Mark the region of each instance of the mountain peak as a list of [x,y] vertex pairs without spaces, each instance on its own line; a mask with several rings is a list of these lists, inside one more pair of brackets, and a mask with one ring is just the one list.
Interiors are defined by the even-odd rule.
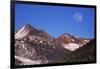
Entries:
[[51,39],[51,36],[47,33],[44,31],[40,29],[36,28],[29,24],[27,24],[23,26],[15,35],[15,39],[19,39],[18,40],[22,39],[27,36],[30,35],[42,36],[46,37],[50,37]]
[[62,36],[68,37],[71,36],[69,33],[64,33]]
[[32,25],[28,24],[24,25],[22,28],[24,27],[24,31],[26,28],[28,30],[32,30],[33,29]]
[[29,24],[25,24],[27,25],[23,25],[26,27],[33,27]]
[[63,33],[60,37],[60,38],[67,39],[74,39],[75,37],[74,36],[69,34],[70,33]]
[[27,24],[23,26],[15,35],[15,39],[21,39],[29,34],[29,32],[33,30],[33,27],[29,24]]

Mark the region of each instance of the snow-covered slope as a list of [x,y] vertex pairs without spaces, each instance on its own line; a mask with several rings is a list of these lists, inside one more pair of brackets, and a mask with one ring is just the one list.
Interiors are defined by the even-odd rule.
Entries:
[[71,51],[74,51],[80,47],[80,45],[75,43],[71,43],[67,44],[63,44],[63,47]]

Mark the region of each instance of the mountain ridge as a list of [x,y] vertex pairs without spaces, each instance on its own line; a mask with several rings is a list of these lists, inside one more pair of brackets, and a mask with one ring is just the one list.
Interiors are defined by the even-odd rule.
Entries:
[[36,28],[31,26],[30,24],[27,24],[20,29],[20,30],[15,33],[15,56],[16,62],[15,62],[17,65],[17,61],[19,63],[18,61],[21,61],[20,64],[28,65],[29,64],[40,64],[55,63],[57,60],[58,62],[58,59],[62,58],[67,54],[73,51],[73,52],[76,51],[76,50],[90,42],[90,40],[81,38],[81,39],[75,37],[67,33],[65,33],[59,37],[57,38],[55,38],[50,35],[46,32],[42,30],[36,29]]
[[[44,37],[42,38],[50,40],[55,41],[65,48],[66,49],[71,50],[69,51],[73,51],[77,49],[82,46],[86,45],[86,43],[87,43],[92,39],[84,38],[79,38],[78,36],[78,38],[68,33],[64,33],[57,38],[54,37],[50,35],[46,32],[42,30],[38,29],[37,29],[31,25],[29,24],[27,24],[23,26],[15,35],[15,39],[22,39],[27,36],[31,36],[35,35],[40,37]],[[32,38],[30,37],[29,37],[30,39]],[[26,39],[25,38],[25,40],[26,40]]]

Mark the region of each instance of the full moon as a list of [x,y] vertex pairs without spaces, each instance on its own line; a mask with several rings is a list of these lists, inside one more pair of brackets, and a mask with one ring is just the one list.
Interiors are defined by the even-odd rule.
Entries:
[[73,17],[76,22],[80,23],[83,19],[83,18],[82,14],[77,12],[77,13],[74,14]]

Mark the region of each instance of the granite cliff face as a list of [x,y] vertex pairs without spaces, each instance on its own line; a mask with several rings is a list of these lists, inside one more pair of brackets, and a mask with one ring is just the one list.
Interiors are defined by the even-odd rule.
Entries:
[[16,59],[15,64],[18,65],[29,65],[40,64],[44,64],[59,63],[60,60],[68,54],[70,54],[70,53],[75,51],[81,47],[85,45],[91,41],[90,39],[81,38],[77,38],[67,33],[65,33],[58,38],[55,38],[51,36],[46,32],[40,29],[37,29],[28,24],[27,24],[20,29],[20,30],[15,33],[15,61]]

